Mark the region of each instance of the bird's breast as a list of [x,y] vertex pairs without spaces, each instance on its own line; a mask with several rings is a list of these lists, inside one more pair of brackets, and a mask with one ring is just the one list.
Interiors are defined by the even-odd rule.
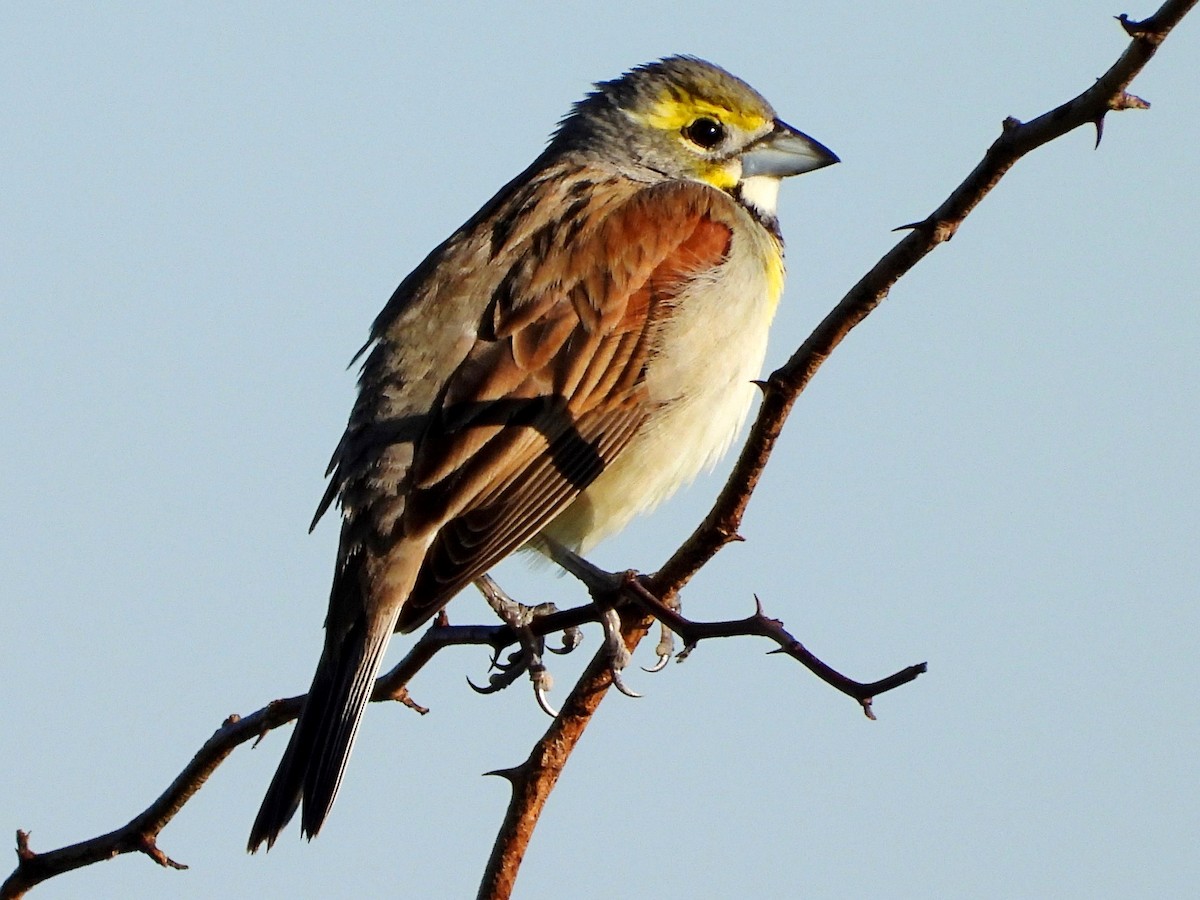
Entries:
[[752,381],[760,376],[769,328],[782,286],[782,259],[779,244],[759,226],[736,228],[729,255],[718,268],[699,277],[674,300],[674,313],[663,322],[644,376],[654,412],[613,462],[545,531],[558,542],[584,551],[625,526],[634,516],[653,508],[718,460],[726,452],[743,423],[757,390]]

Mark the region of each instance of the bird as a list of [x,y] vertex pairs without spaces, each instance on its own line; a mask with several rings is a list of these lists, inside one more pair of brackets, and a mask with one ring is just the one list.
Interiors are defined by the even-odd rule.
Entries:
[[781,180],[839,162],[833,151],[779,119],[769,102],[746,82],[700,57],[675,55],[632,68],[613,80],[601,81],[562,118],[541,154],[405,277],[370,327],[349,422],[333,454],[313,525],[335,504],[341,509],[341,528],[320,659],[303,708],[251,830],[247,849],[270,848],[299,808],[302,834],[311,841],[328,817],[390,636],[419,627],[503,558],[523,548],[551,546],[582,554],[712,466],[730,446],[752,405],[770,326],[784,283],[783,245],[776,208]]

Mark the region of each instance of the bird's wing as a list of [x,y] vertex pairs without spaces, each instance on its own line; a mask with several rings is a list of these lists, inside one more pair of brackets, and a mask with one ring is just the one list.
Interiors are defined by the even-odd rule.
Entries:
[[642,378],[661,327],[685,287],[723,263],[733,239],[726,196],[700,184],[670,183],[643,188],[596,220],[558,219],[556,229],[535,231],[511,250],[515,262],[493,292],[474,345],[449,379],[421,437],[415,442],[402,521],[405,534],[438,529],[414,588],[401,611],[398,627],[406,631],[422,623],[464,586],[535,535],[605,469],[653,411]]

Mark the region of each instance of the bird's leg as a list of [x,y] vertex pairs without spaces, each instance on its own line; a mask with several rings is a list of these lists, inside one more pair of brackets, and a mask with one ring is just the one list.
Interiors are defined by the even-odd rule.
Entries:
[[[529,625],[536,617],[556,612],[557,608],[551,603],[528,606],[515,601],[486,573],[474,582],[497,615],[512,628],[520,646],[503,663],[499,661],[499,649],[493,658],[492,666],[499,670],[490,676],[488,686],[481,688],[468,681],[473,689],[481,693],[494,693],[511,685],[524,671],[529,673],[538,705],[549,715],[556,717],[557,713],[549,704],[545,694],[552,688],[553,680],[542,661],[542,653],[545,649],[544,638],[533,633]],[[564,633],[563,649],[556,652],[567,652],[575,646]]]
[[[628,575],[624,573],[611,573],[596,566],[568,548],[542,534],[536,545],[538,549],[583,583],[593,598],[601,602],[617,593]],[[619,615],[610,605],[601,615],[600,621],[604,630],[606,647],[609,654],[612,683],[621,693],[634,698],[642,696],[626,686],[620,673],[628,664],[631,657],[621,636]],[[662,667],[662,662],[654,671]]]
[[593,598],[602,600],[615,594],[620,588],[625,577],[625,573],[613,573],[596,566],[572,550],[542,534],[535,542],[536,548],[551,559],[567,572],[583,583]]

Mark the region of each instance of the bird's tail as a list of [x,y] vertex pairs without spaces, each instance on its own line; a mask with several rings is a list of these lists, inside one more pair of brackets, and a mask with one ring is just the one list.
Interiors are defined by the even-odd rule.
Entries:
[[318,833],[337,795],[354,739],[394,624],[389,621],[372,621],[360,614],[345,631],[327,623],[325,646],[301,714],[250,832],[248,850],[253,853],[265,841],[269,850],[303,801],[301,824],[304,835],[310,839]]

